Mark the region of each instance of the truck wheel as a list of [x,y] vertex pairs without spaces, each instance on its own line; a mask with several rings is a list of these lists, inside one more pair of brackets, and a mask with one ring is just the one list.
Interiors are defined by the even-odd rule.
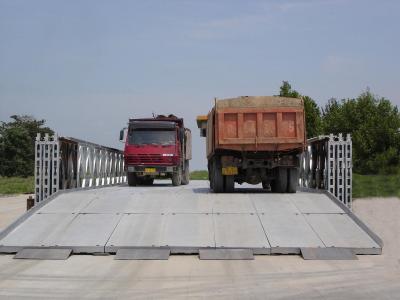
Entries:
[[177,186],[181,185],[182,179],[182,171],[180,167],[179,166],[178,171],[174,172],[172,176],[172,182],[173,186]]
[[225,189],[223,190],[227,193],[233,193],[234,191],[234,176],[224,176]]
[[266,181],[263,181],[262,184],[263,189],[269,189],[270,188],[270,184]]
[[273,181],[271,187],[272,188],[272,192],[279,193],[284,193],[287,191],[288,173],[287,169],[282,167],[278,167],[276,170],[276,177]]
[[215,158],[214,159],[214,163],[212,164],[213,174],[212,179],[213,177],[213,191],[216,193],[220,193],[224,192],[224,179],[222,173],[220,161],[218,157],[217,157]]
[[208,174],[210,189],[213,190],[213,176],[212,161],[210,160],[208,160]]
[[288,180],[287,192],[290,193],[296,193],[296,191],[298,184],[298,169],[296,168],[292,168],[288,169],[288,177],[287,182]]
[[131,172],[128,172],[127,175],[128,185],[131,186],[136,186],[137,184],[137,179],[135,173]]
[[186,185],[189,184],[190,179],[189,162],[187,159],[185,162],[184,172],[182,178],[182,185]]

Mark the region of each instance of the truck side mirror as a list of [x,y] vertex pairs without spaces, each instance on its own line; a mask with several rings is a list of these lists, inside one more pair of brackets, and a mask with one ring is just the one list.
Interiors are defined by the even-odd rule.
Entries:
[[121,141],[125,140],[124,139],[124,130],[123,128],[120,132],[119,139]]

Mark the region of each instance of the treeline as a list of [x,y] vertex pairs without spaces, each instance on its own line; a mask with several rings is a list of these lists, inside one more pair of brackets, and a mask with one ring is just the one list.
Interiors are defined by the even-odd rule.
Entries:
[[[280,96],[300,98],[304,99],[306,115],[306,129],[308,138],[326,134],[350,133],[353,141],[353,171],[360,174],[400,174],[400,115],[398,109],[387,99],[374,95],[368,90],[364,92],[355,99],[330,100],[323,107],[319,107],[311,97],[302,95],[291,87],[285,80],[280,88]],[[32,176],[34,171],[34,144],[37,133],[53,135],[53,130],[45,126],[45,120],[37,120],[30,116],[19,116],[15,115],[10,117],[11,122],[0,122],[0,176]]]
[[22,116],[13,115],[10,122],[1,122],[0,127],[0,176],[5,176],[9,177],[14,176],[23,177],[32,176],[34,172],[35,144],[35,140],[37,133],[43,134],[47,133],[51,135],[54,134],[53,130],[45,126],[45,120],[37,120],[31,116],[22,115]]
[[353,141],[353,168],[354,172],[362,174],[400,174],[400,115],[397,107],[391,103],[388,99],[374,95],[368,90],[362,93],[356,98],[351,98],[339,100],[334,99],[330,99],[325,106],[319,107],[311,97],[302,95],[291,87],[289,83],[284,81],[280,89],[280,96],[302,98],[304,99],[306,115],[306,128],[308,137],[314,137],[320,135],[327,134],[350,133]]

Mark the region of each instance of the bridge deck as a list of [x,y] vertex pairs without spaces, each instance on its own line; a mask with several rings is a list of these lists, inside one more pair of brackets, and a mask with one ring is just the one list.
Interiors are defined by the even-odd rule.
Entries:
[[69,248],[75,253],[115,252],[119,249],[128,248],[144,248],[153,247],[170,249],[171,253],[198,253],[201,248],[223,248],[252,249],[254,254],[289,253],[300,253],[300,248],[319,248],[334,247],[351,249],[357,254],[381,254],[381,246],[379,240],[350,212],[325,193],[301,192],[294,194],[277,194],[265,193],[260,189],[239,189],[233,194],[210,194],[206,181],[192,181],[189,186],[173,187],[166,183],[159,181],[155,186],[131,188],[127,186],[119,186],[62,193],[40,208],[26,214],[25,220],[16,223],[0,236],[0,252],[7,253],[17,252],[24,248],[40,247],[49,248]]

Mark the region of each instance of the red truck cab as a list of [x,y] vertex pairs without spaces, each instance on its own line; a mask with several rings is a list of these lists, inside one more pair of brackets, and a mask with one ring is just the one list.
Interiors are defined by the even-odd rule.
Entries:
[[[128,181],[129,186],[144,185],[151,185],[155,178],[171,178],[174,186],[189,183],[189,161],[191,158],[191,134],[190,130],[184,127],[183,119],[172,115],[166,116],[160,115],[154,118],[130,119],[125,140],[124,157]],[[124,140],[124,131],[122,130],[119,139]]]

